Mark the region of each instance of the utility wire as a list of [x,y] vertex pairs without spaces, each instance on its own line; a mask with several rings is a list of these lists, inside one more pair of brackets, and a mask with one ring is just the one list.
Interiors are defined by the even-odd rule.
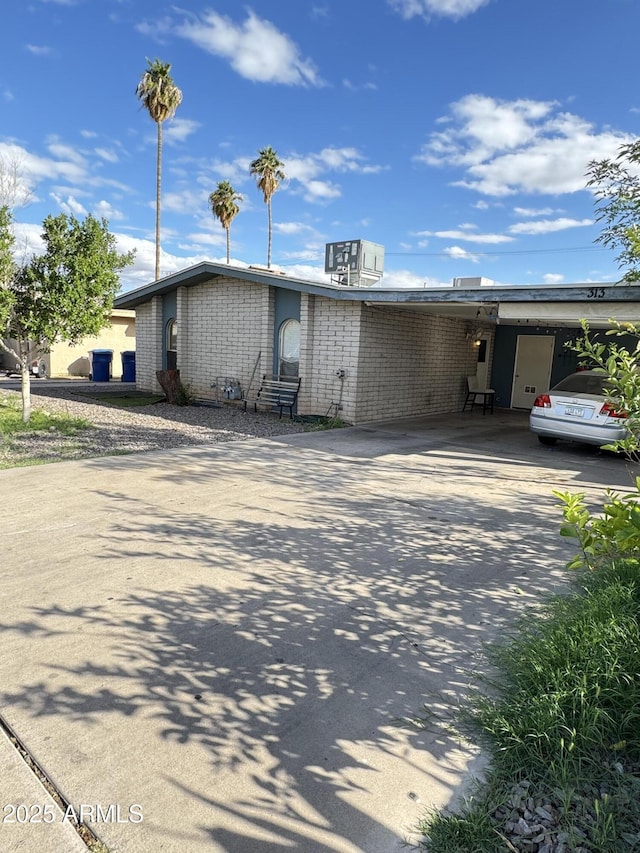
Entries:
[[[607,247],[590,246],[586,247],[571,247],[552,249],[513,250],[495,251],[486,251],[466,250],[467,254],[478,257],[522,255],[531,255],[594,252],[610,251]],[[393,252],[385,251],[385,257],[441,257],[451,260],[464,260],[464,255],[457,258],[446,251],[432,252]],[[323,260],[324,255],[319,255],[312,257],[307,257],[296,259],[289,259],[285,261],[277,261],[278,265],[283,266],[308,263],[312,263]]]

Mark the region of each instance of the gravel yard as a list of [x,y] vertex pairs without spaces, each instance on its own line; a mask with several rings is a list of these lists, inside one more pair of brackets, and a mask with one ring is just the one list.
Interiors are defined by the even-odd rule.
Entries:
[[[163,403],[142,406],[120,407],[94,401],[77,393],[77,389],[34,384],[32,391],[32,408],[45,411],[50,414],[63,414],[90,422],[94,428],[78,430],[71,436],[52,431],[19,433],[0,448],[0,461],[23,465],[27,459],[36,457],[43,461],[54,461],[173,448],[192,445],[216,443],[302,432],[310,428],[308,424],[267,413],[243,412],[241,406],[223,405],[219,408],[205,405],[180,407]],[[0,387],[0,398],[14,398],[19,404],[21,391]]]

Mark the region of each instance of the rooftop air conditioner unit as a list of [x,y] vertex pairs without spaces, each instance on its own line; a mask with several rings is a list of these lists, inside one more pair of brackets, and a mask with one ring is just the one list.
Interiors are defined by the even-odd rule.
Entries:
[[382,245],[362,240],[353,240],[325,244],[325,272],[330,273],[332,283],[349,286],[369,287],[377,283],[383,275],[384,261],[384,249]]
[[471,289],[481,287],[492,286],[495,284],[493,280],[483,277],[459,277],[453,279],[453,287]]

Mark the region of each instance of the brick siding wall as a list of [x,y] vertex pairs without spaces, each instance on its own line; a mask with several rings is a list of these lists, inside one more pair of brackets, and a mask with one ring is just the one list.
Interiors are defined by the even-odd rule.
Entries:
[[263,372],[271,372],[273,344],[268,328],[270,316],[273,325],[273,300],[268,287],[228,278],[219,278],[190,288],[179,288],[177,306],[178,332],[178,364],[183,382],[189,386],[192,393],[199,398],[212,399],[216,398],[216,388],[212,387],[218,377],[238,379],[245,391],[260,352],[261,358],[255,375],[254,386]]
[[156,371],[162,368],[162,338],[163,334],[162,313],[162,302],[161,297],[154,297],[151,301],[144,303],[136,308],[135,330],[136,334],[136,387],[143,391],[155,392],[159,391],[160,387],[156,379]]
[[[467,322],[402,308],[368,306],[358,302],[301,294],[301,331],[300,374],[302,381],[297,413],[304,415],[332,415],[354,424],[369,421],[459,411],[466,392],[466,376],[476,373],[477,350],[470,336]],[[178,363],[183,381],[196,397],[215,399],[217,377],[237,378],[246,392],[255,367],[254,389],[263,373],[271,373],[273,362],[274,288],[233,279],[229,277],[177,290]],[[155,372],[162,364],[162,301],[157,298],[139,307],[136,313],[137,361],[137,385],[146,390],[157,390]]]
[[361,422],[456,411],[461,408],[466,390],[466,376],[476,372],[477,352],[472,340],[468,338],[468,324],[464,321],[397,308],[364,306],[363,311],[358,370],[357,404],[354,422]]

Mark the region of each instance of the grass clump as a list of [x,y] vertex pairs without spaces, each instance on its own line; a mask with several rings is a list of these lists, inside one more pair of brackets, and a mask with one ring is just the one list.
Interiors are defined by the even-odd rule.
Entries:
[[531,617],[517,626],[512,639],[489,650],[494,676],[483,681],[464,709],[459,722],[464,732],[472,732],[488,751],[491,767],[469,802],[456,814],[429,815],[419,827],[425,838],[421,846],[432,853],[512,851],[640,851],[640,570],[636,560],[620,560],[598,570],[578,575],[576,587],[569,595],[552,598],[532,622]]
[[63,414],[53,414],[40,410],[33,410],[29,422],[23,423],[20,405],[16,399],[0,396],[0,469],[37,465],[68,458],[75,458],[88,431],[94,429],[93,424],[84,419]]
[[88,393],[80,392],[78,396],[86,397],[93,401],[103,403],[121,408],[142,407],[152,405],[166,401],[166,397],[162,395],[151,394],[143,392],[132,391],[127,393],[111,392],[100,392]]
[[50,414],[45,411],[34,410],[27,424],[22,421],[22,414],[18,405],[12,400],[6,398],[0,400],[0,435],[6,440],[20,433],[32,432],[55,431],[64,435],[73,435],[77,430],[89,429],[93,427],[91,423],[84,419],[72,417],[64,414]]

